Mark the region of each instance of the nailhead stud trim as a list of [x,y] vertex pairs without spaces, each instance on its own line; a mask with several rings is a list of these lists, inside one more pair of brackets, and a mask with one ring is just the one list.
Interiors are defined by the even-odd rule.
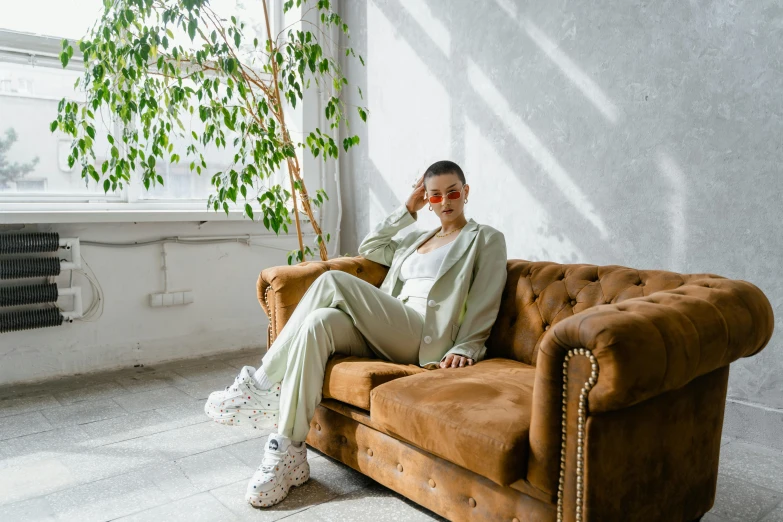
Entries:
[[570,349],[564,359],[563,368],[563,389],[562,398],[561,447],[560,468],[557,503],[557,522],[563,522],[563,499],[566,463],[567,404],[567,388],[568,364],[571,358],[578,355],[588,357],[592,368],[590,378],[585,382],[580,394],[578,406],[577,447],[576,476],[576,499],[575,518],[577,522],[581,522],[583,507],[583,478],[584,471],[583,462],[584,428],[586,422],[587,408],[587,397],[589,392],[596,383],[598,376],[598,366],[596,358],[588,348]]
[[264,295],[264,299],[266,306],[266,310],[269,310],[268,314],[270,334],[270,342],[273,341],[275,336],[271,335],[274,330],[272,323],[272,317],[271,310],[268,303],[268,294],[271,289],[271,285],[266,288]]

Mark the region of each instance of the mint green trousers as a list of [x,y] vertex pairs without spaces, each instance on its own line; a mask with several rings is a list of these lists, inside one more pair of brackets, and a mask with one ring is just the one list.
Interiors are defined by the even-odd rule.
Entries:
[[278,433],[298,442],[306,439],[315,410],[321,400],[325,368],[328,358],[335,353],[364,357],[373,357],[398,363],[418,365],[423,319],[421,298],[409,297],[403,301],[388,294],[369,283],[345,272],[334,270],[321,274],[307,290],[288,321],[262,359],[263,370],[272,381],[281,383],[280,407]]

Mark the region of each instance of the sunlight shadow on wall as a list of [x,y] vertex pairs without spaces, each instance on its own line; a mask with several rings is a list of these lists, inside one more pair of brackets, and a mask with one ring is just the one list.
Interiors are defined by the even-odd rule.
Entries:
[[536,46],[542,51],[603,115],[611,123],[616,125],[620,116],[620,112],[617,106],[606,96],[601,88],[576,64],[559,48],[557,43],[552,40],[531,21],[517,13],[517,6],[506,0],[496,0],[496,4],[508,14],[526,33]]
[[[368,38],[367,61],[367,91],[372,93],[369,106],[371,112],[368,127],[368,153],[370,161],[376,165],[380,175],[394,190],[397,201],[405,201],[410,193],[410,186],[430,163],[451,156],[451,96],[440,81],[431,71],[417,50],[412,47],[406,38],[401,37],[394,25],[373,2],[367,3],[367,31],[373,38]],[[429,23],[426,9],[415,8],[415,14],[422,23]],[[451,43],[436,39],[438,45]],[[382,195],[376,194],[382,200]]]
[[473,175],[466,180],[471,189],[466,214],[470,214],[471,208],[496,209],[493,213],[485,212],[473,218],[480,223],[492,226],[514,240],[507,242],[507,255],[509,259],[540,260],[571,263],[583,258],[582,254],[567,236],[550,232],[553,220],[543,206],[538,202],[521,182],[512,169],[503,159],[499,150],[494,147],[473,121],[465,117],[466,153],[465,171]]
[[668,217],[671,228],[671,245],[669,270],[683,272],[687,269],[686,264],[687,239],[686,216],[687,189],[684,175],[680,167],[668,153],[658,152],[656,164],[671,188],[671,192],[667,210]]
[[483,98],[486,105],[500,121],[504,123],[508,130],[528,153],[541,167],[576,210],[581,214],[599,231],[601,239],[605,241],[609,238],[609,233],[605,224],[590,201],[552,154],[521,119],[490,80],[471,59],[467,59],[467,74],[469,83],[479,97]]
[[448,30],[432,13],[428,5],[420,0],[399,0],[400,4],[416,22],[432,41],[443,53],[446,59],[450,59],[451,39],[450,34]]

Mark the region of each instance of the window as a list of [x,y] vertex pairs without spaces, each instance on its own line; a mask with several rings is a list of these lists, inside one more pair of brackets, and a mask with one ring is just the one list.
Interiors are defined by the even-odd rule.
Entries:
[[[210,182],[212,172],[227,170],[233,162],[233,151],[212,147],[204,151],[208,170],[199,175],[189,169],[189,161],[172,164],[159,163],[159,172],[165,184],[145,190],[138,175],[132,178],[132,184],[121,191],[105,193],[96,181],[82,178],[79,163],[70,169],[67,160],[71,147],[71,138],[63,134],[50,132],[49,125],[56,116],[58,104],[63,97],[78,100],[85,96],[75,90],[74,83],[83,73],[80,59],[73,59],[66,70],[62,68],[59,59],[62,37],[75,40],[83,36],[102,13],[102,0],[80,0],[78,9],[70,2],[59,0],[27,0],[5,10],[0,21],[0,165],[6,165],[0,172],[0,212],[30,209],[66,210],[95,209],[98,202],[106,209],[141,209],[150,210],[185,209],[206,210],[206,200],[213,188]],[[211,5],[222,13],[241,12],[251,27],[262,29],[263,12],[257,3],[244,0],[215,0]],[[110,148],[106,137],[110,128],[115,136],[120,136],[121,127],[106,114],[103,130],[98,127],[95,148],[97,169]],[[278,0],[270,0],[272,18],[280,17]],[[287,175],[281,172],[267,182],[273,184],[287,181]],[[178,143],[182,158],[188,142],[180,138]],[[197,116],[191,126],[196,133],[202,122]]]

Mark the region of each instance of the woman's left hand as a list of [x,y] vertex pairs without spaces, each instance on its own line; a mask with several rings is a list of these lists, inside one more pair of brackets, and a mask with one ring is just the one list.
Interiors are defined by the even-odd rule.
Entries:
[[459,367],[470,366],[475,362],[471,359],[460,355],[451,354],[439,364],[440,368],[455,368]]

